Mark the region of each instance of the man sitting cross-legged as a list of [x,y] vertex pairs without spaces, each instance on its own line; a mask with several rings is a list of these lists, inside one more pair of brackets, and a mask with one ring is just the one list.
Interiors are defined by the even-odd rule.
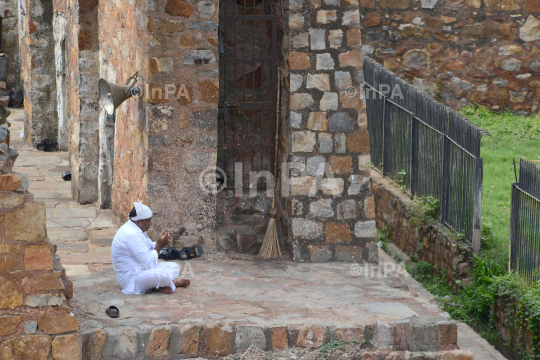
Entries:
[[135,204],[129,215],[129,220],[117,231],[112,244],[112,260],[117,280],[124,294],[141,294],[153,290],[168,294],[175,291],[176,287],[187,287],[191,282],[187,279],[175,279],[179,274],[179,264],[158,262],[158,253],[170,242],[170,234],[163,232],[155,243],[151,241],[146,232],[151,227],[152,212],[149,207],[143,205],[142,201]]

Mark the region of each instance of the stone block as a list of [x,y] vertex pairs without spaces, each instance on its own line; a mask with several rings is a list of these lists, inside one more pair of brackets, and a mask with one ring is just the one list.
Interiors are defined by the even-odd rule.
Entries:
[[463,349],[465,350],[459,350],[451,351],[444,353],[442,360],[471,360],[475,359],[475,357],[473,353],[469,350]]
[[40,307],[47,306],[49,295],[45,294],[43,295],[27,295],[25,298],[25,305],[31,307]]
[[330,48],[335,49],[337,49],[341,47],[343,39],[343,32],[340,28],[336,30],[329,30],[329,32],[328,39]]
[[323,50],[326,48],[325,37],[325,29],[318,29],[310,28],[309,31],[310,42],[310,46],[311,50]]
[[391,349],[394,344],[394,339],[393,332],[391,327],[388,323],[377,321],[377,325],[373,340],[373,345],[378,348],[383,349]]
[[300,128],[301,126],[302,120],[302,116],[300,113],[296,112],[290,111],[289,116],[289,121],[291,128]]
[[364,200],[364,204],[363,207],[365,216],[370,219],[375,219],[375,205],[374,198],[372,195]]
[[59,336],[55,338],[52,342],[52,354],[54,360],[79,360],[81,355],[80,353],[79,340],[79,334],[73,334],[71,335]]
[[308,53],[298,52],[294,52],[294,51],[289,53],[289,66],[291,70],[303,70],[308,68],[312,65],[311,64]]
[[[184,25],[182,21],[178,20],[165,20],[149,18],[147,20],[147,30],[150,32],[160,33],[181,32],[184,30]],[[176,1],[182,1],[178,0]]]
[[0,191],[5,191],[7,192],[12,191],[16,191],[21,185],[22,180],[20,176],[19,175],[11,174],[0,174]]
[[[1,243],[0,244],[0,253],[5,254],[18,254],[22,252],[22,244],[20,243],[7,243],[3,242]],[[1,271],[0,271],[1,274],[3,272]]]
[[289,98],[289,109],[294,111],[298,110],[302,110],[307,108],[313,105],[314,101],[313,97],[309,94],[305,93],[294,93],[296,94],[291,94]]
[[332,151],[333,146],[332,135],[328,133],[318,133],[319,147],[319,153],[331,153]]
[[[335,252],[336,260],[344,262],[361,262],[363,254],[363,249],[361,246],[347,245],[341,246],[335,246]],[[357,335],[362,335],[361,329],[356,329],[357,331],[352,334],[357,333]],[[354,341],[360,341],[359,339]],[[337,334],[337,329],[336,332]]]
[[335,152],[339,154],[345,153],[346,151],[346,134],[338,133],[336,134],[335,135]]
[[53,273],[49,273],[40,275],[35,279],[34,284],[35,290],[40,291],[59,290],[63,290],[64,287],[60,279],[61,275],[61,272],[55,272]]
[[324,195],[329,195],[338,196],[342,194],[343,192],[344,184],[344,180],[340,178],[324,178],[326,179],[321,179],[320,185]]
[[171,332],[171,328],[167,326],[159,328],[156,328],[152,330],[149,340],[145,347],[145,351],[146,355],[151,356],[163,356],[168,355],[168,351],[169,343]]
[[308,173],[309,176],[323,176],[325,172],[326,159],[322,156],[315,156],[307,159],[306,164],[306,169]]
[[190,112],[190,115],[188,120],[190,125],[200,130],[217,130],[217,121],[214,119],[217,119],[217,109],[208,109],[206,110],[202,110],[194,111]]
[[199,16],[203,19],[209,19],[213,17],[215,15],[216,11],[216,6],[215,4],[203,1],[199,1],[198,5],[199,11]]
[[243,253],[250,253],[254,254],[258,252],[257,241],[257,235],[255,231],[251,228],[243,228],[237,227],[239,228],[235,228],[236,236],[237,248],[238,252]]
[[289,17],[289,28],[292,29],[301,29],[304,25],[304,17],[302,14],[296,13],[294,14],[290,14]]
[[369,152],[369,136],[367,131],[356,131],[347,135],[348,150],[351,152]]
[[339,96],[340,101],[344,109],[345,108],[350,109],[361,110],[365,109],[365,102],[363,98],[362,100],[362,92],[360,91],[355,91],[354,93],[350,93],[346,91],[342,91]]
[[134,329],[123,329],[118,336],[116,342],[114,350],[114,354],[118,359],[123,360],[131,360],[136,358],[138,353],[138,347],[137,334]]
[[308,245],[308,251],[310,255],[310,258],[311,262],[316,263],[321,263],[326,262],[332,259],[332,251],[330,247],[329,246],[313,245]]
[[355,236],[362,238],[371,238],[376,236],[377,232],[376,226],[374,220],[370,221],[360,221],[355,224],[355,231],[354,229]]
[[0,276],[0,309],[14,309],[22,305],[22,300],[23,296],[22,292],[19,288],[18,284],[13,280],[4,276]]
[[342,23],[343,26],[352,26],[350,27],[358,26],[360,22],[360,18],[359,11],[357,8],[356,10],[352,10],[346,11],[343,12]]
[[352,157],[348,156],[331,156],[330,159],[330,171],[334,174],[347,174],[351,173],[352,169]]
[[519,59],[514,58],[510,58],[503,61],[501,67],[503,70],[510,71],[519,71],[521,68],[522,63],[521,62]]
[[317,17],[316,19],[317,23],[324,24],[328,24],[335,23],[337,20],[337,15],[336,10],[320,10],[318,11],[317,12]]
[[316,348],[322,345],[326,342],[326,329],[324,326],[316,324],[309,324],[302,327],[299,332],[296,344],[298,347],[307,348]]
[[32,321],[24,324],[24,330],[25,334],[35,334],[37,330],[37,325],[38,323],[34,321]]
[[40,312],[38,323],[38,328],[42,331],[46,331],[50,335],[60,334],[78,330],[78,323],[75,317],[70,310],[61,310],[66,312],[60,312],[50,313]]
[[51,350],[51,337],[44,335],[28,335],[5,341],[0,344],[0,358],[5,359],[20,359],[45,360],[49,359],[49,355]]
[[379,264],[378,249],[379,249],[377,244],[373,241],[371,241],[365,247],[367,255],[367,262],[375,264]]
[[334,211],[332,208],[332,200],[330,199],[320,199],[310,203],[310,215],[314,216],[315,217],[325,217],[329,218],[334,216]]
[[368,13],[365,17],[364,23],[365,23],[366,28],[369,28],[379,26],[382,22],[381,16],[377,13],[375,12],[371,12],[373,13]]
[[354,29],[349,29],[346,31],[347,45],[350,47],[357,47],[362,45],[362,38],[360,29],[356,28],[352,28]]
[[14,270],[21,267],[22,263],[16,258],[10,255],[6,255],[4,252],[0,258],[0,274],[2,274],[9,271]]
[[21,205],[24,201],[24,196],[25,195],[14,192],[8,191],[4,191],[0,192],[0,208],[9,207],[15,207]]
[[351,175],[348,180],[349,180],[350,184],[348,190],[348,195],[358,195],[369,187],[369,177],[365,177],[360,175]]
[[287,330],[286,326],[278,326],[274,327],[270,327],[270,334],[272,347],[272,351],[276,351],[289,349],[288,348],[288,337]]
[[354,130],[354,123],[353,119],[347,113],[343,112],[338,112],[330,116],[329,121],[329,130],[337,132],[349,132]]
[[292,218],[292,233],[295,240],[313,240],[321,237],[323,233],[323,224],[318,222],[308,220],[300,218]]
[[343,201],[339,204],[338,205],[336,209],[337,217],[338,220],[345,220],[354,219],[358,217],[358,212],[356,204],[356,200],[351,199]]
[[34,202],[25,204],[10,211],[5,214],[5,238],[12,240],[19,241],[36,242],[45,240],[46,236],[46,232],[45,228],[46,224],[46,210],[44,202]]
[[292,135],[292,152],[313,152],[316,141],[316,133],[311,131],[295,131]]
[[20,316],[0,316],[0,336],[8,336],[16,332],[18,326],[20,322]]
[[291,195],[296,196],[315,196],[317,192],[317,183],[315,177],[295,177],[290,179],[291,185]]
[[52,270],[53,268],[51,253],[50,249],[49,244],[44,244],[42,245],[30,245],[25,248],[24,257],[24,265],[26,270]]
[[438,328],[440,338],[439,347],[440,350],[450,350],[457,349],[457,342],[458,338],[457,327],[456,323],[449,321],[441,321],[436,324]]
[[295,92],[299,90],[301,87],[303,83],[303,75],[299,74],[290,74],[289,82],[290,86],[289,89],[291,92]]
[[254,346],[264,351],[266,346],[266,338],[263,331],[261,327],[256,326],[238,325],[235,338],[235,342],[237,353],[244,353],[250,346]]
[[193,10],[191,6],[187,3],[181,0],[168,0],[166,5],[165,8],[165,12],[172,15],[177,16],[179,16],[187,18],[191,17],[193,14]]
[[345,67],[359,67],[359,68],[363,66],[362,59],[362,53],[361,49],[357,49],[343,53],[340,53],[339,56],[340,67],[344,68]]
[[324,93],[320,101],[319,109],[322,111],[337,110],[339,105],[338,99],[338,95],[337,93],[329,92],[324,92]]
[[232,328],[228,325],[216,325],[206,329],[206,337],[208,348],[210,353],[215,355],[224,356],[231,354],[232,350],[231,342],[232,338]]
[[85,360],[102,360],[102,351],[107,335],[103,330],[99,329],[95,329],[95,330],[81,334],[82,340],[82,351],[84,355]]
[[199,348],[199,343],[200,333],[201,327],[196,325],[186,324],[180,328],[180,337],[178,343],[178,353],[188,355],[193,355],[197,353]]
[[324,240],[328,243],[334,243],[351,242],[351,232],[348,223],[326,223],[325,234],[326,239]]
[[429,51],[422,49],[413,49],[408,51],[403,55],[403,59],[402,63],[405,68],[409,70],[426,70],[431,68],[432,62],[432,57]]
[[333,70],[335,65],[335,63],[332,57],[329,53],[325,53],[321,54],[316,54],[316,70]]
[[309,74],[307,75],[307,79],[306,88],[309,89],[316,89],[322,91],[330,91],[330,85],[329,74],[323,74]]
[[399,350],[410,350],[414,343],[414,334],[412,328],[412,323],[408,320],[401,320],[396,322],[394,329],[394,334],[395,348]]
[[[308,119],[307,126],[308,130],[319,131],[326,131],[328,127],[328,120],[325,112],[310,112]],[[308,82],[309,80],[309,76],[311,75],[308,75]]]
[[336,87],[340,90],[345,90],[350,87],[352,86],[352,81],[350,73],[347,71],[336,71],[334,74]]

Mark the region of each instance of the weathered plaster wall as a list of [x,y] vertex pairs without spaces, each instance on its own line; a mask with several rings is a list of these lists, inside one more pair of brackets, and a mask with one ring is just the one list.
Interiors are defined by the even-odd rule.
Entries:
[[2,43],[0,47],[6,54],[7,64],[6,89],[11,89],[16,86],[20,86],[20,70],[21,66],[20,57],[20,51],[18,31],[18,18],[17,14],[18,10],[17,1],[11,0],[0,0],[0,17],[2,17]]
[[[170,231],[173,235],[175,247],[200,243],[209,251],[217,250],[217,235],[215,231],[216,213],[216,198],[199,187],[199,173],[209,166],[215,166],[217,154],[217,107],[219,86],[217,64],[217,42],[218,0],[205,1],[157,0],[147,2],[148,15],[145,23],[150,46],[146,63],[149,89],[174,89],[169,98],[160,100],[151,94],[147,111],[150,149],[148,155],[148,203],[156,212],[154,228]],[[195,59],[204,59],[201,64]]]
[[[376,261],[376,246],[371,241],[375,235],[374,205],[370,187],[369,144],[364,101],[361,97],[363,80],[359,5],[356,1],[310,0],[288,1],[288,38],[285,43],[288,66],[288,85],[283,88],[288,94],[287,133],[290,137],[284,150],[291,164],[290,197],[285,198],[288,218],[284,220],[292,246],[294,261],[324,262],[330,260],[354,261],[363,260]],[[369,247],[375,251],[363,251]]]
[[508,107],[523,113],[540,113],[540,84],[537,78],[540,73],[540,1],[533,0],[361,0],[364,47],[362,51],[393,71],[451,107],[459,109],[472,102],[498,110]]
[[24,127],[24,142],[28,145],[35,146],[44,140],[57,141],[58,129],[56,98],[56,91],[53,28],[53,5],[52,0],[20,0],[20,7],[19,30],[21,53],[21,69],[25,100],[24,105],[25,112]]

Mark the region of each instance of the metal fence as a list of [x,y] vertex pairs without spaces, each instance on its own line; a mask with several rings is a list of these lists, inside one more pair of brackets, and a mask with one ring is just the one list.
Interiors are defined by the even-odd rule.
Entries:
[[540,279],[540,168],[534,164],[521,159],[520,164],[519,181],[516,174],[516,182],[512,186],[511,215],[510,252],[510,269],[516,271],[524,278],[530,281],[535,281]]
[[440,201],[440,221],[461,234],[472,247],[475,253],[479,253],[481,238],[481,211],[483,160],[480,156],[480,141],[482,136],[488,133],[476,126],[463,116],[436,101],[369,58],[364,57],[364,73],[371,160],[376,169],[385,175],[400,181],[413,196],[432,196]]

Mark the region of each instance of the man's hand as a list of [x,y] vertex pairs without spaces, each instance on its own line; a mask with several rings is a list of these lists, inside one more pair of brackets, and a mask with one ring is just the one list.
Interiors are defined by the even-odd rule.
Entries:
[[159,254],[161,250],[169,244],[171,236],[167,231],[167,233],[163,231],[162,231],[160,235],[160,236],[156,242],[155,250],[156,250],[158,254]]

